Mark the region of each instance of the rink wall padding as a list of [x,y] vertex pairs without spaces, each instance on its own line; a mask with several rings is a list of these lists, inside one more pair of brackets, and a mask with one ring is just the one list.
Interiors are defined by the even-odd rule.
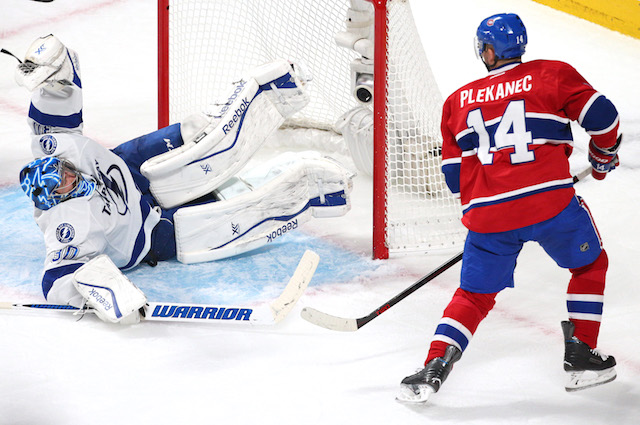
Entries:
[[600,25],[604,27],[636,38],[640,38],[640,1],[636,0],[532,0],[534,1]]

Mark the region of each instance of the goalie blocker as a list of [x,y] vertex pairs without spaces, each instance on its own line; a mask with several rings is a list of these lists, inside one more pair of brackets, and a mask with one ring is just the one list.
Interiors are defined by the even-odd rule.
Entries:
[[132,324],[140,322],[140,309],[146,304],[147,300],[143,292],[132,283],[120,270],[107,255],[102,254],[92,259],[77,270],[74,274],[74,285],[77,290],[86,301],[86,305],[94,309],[95,314],[102,320],[106,322],[125,324]]

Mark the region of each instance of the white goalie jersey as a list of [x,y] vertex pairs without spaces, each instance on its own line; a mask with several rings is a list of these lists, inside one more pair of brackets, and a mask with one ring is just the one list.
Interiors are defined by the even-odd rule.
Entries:
[[160,213],[148,204],[137,189],[128,167],[121,158],[92,140],[76,133],[56,133],[39,136],[35,134],[32,139],[32,151],[35,157],[54,156],[68,160],[81,172],[96,182],[96,189],[90,197],[71,199],[45,211],[36,209],[34,214],[37,223],[44,235],[46,250],[45,266],[42,281],[43,291],[48,301],[56,303],[80,306],[84,301],[73,286],[73,274],[79,267],[99,254],[107,254],[118,267],[124,270],[134,267],[141,262],[150,249],[152,230],[160,219]]

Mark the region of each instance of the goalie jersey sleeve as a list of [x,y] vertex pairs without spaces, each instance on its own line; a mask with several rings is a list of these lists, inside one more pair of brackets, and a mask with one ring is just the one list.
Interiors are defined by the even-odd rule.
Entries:
[[567,206],[574,193],[568,158],[573,150],[573,138],[569,121],[577,121],[601,148],[615,145],[618,128],[618,114],[612,103],[604,96],[596,91],[574,68],[564,62],[539,60],[520,64],[511,64],[491,71],[488,76],[464,86],[449,96],[444,105],[441,129],[443,138],[442,169],[449,187],[454,196],[459,196],[463,211],[462,223],[472,231],[483,233],[507,231],[541,222],[556,215]]
[[92,140],[75,133],[58,133],[32,137],[32,151],[35,157],[56,156],[71,161],[78,170],[96,181],[96,189],[91,195],[67,200],[46,211],[36,210],[35,215],[36,221],[44,235],[46,250],[42,287],[46,299],[51,302],[78,306],[83,302],[73,286],[72,275],[79,267],[99,254],[107,254],[121,270],[131,269],[141,262],[150,249],[152,231],[160,219],[159,211],[153,209],[147,198],[142,197],[127,166],[121,158]]

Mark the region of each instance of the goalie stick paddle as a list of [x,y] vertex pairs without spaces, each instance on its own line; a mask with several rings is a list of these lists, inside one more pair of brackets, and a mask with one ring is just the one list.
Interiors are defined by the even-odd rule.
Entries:
[[[196,304],[149,302],[145,307],[145,314],[144,321],[187,322],[204,323],[219,323],[233,325],[271,325],[280,322],[293,308],[306,289],[314,274],[319,262],[319,256],[311,250],[307,250],[302,257],[295,271],[280,296],[268,305],[255,307],[234,305],[223,306],[212,304]],[[93,308],[79,308],[67,305],[47,304],[26,304],[6,302],[0,302],[0,309],[32,311],[70,312],[76,314],[94,313]]]
[[[459,262],[462,258],[464,252],[460,252],[443,264],[389,300],[367,315],[359,318],[344,318],[325,313],[311,307],[305,307],[301,312],[301,317],[305,320],[315,325],[331,330],[347,332],[356,331],[423,286]],[[573,182],[576,183],[587,177],[591,172],[591,166],[573,176]]]

